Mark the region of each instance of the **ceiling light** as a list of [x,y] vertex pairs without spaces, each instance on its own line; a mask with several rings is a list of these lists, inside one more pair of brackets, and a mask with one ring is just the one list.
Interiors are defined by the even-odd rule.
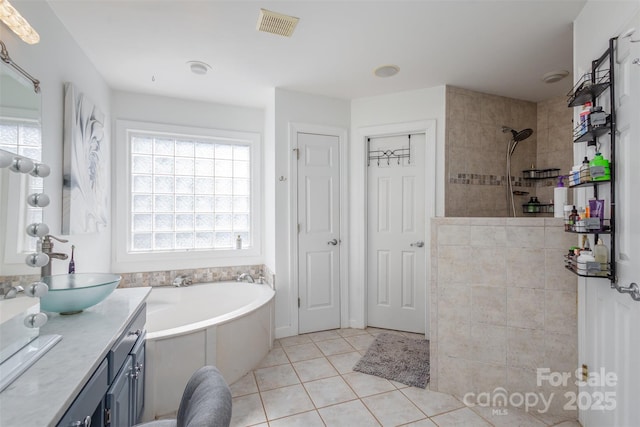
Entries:
[[0,19],[16,34],[24,41],[29,44],[34,44],[39,42],[40,38],[38,34],[31,26],[9,2],[8,0],[0,0]]
[[560,70],[558,71],[552,71],[547,73],[543,75],[542,80],[544,82],[548,84],[553,83],[554,83],[563,79],[569,75],[569,71],[565,70]]
[[258,31],[270,33],[287,37],[291,37],[299,20],[299,18],[278,13],[263,9],[261,9],[259,15],[256,27]]
[[205,75],[212,67],[209,65],[203,62],[199,61],[188,61],[187,64],[189,67],[192,73],[200,75]]
[[400,70],[399,66],[393,65],[385,65],[378,67],[374,70],[374,74],[378,77],[380,77],[384,78],[393,76],[397,74]]

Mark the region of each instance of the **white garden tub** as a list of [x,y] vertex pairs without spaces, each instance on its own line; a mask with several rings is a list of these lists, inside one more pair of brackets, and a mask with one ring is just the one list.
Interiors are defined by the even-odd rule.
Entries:
[[147,323],[145,399],[144,421],[177,411],[184,388],[192,373],[203,365],[216,365],[222,373],[226,381],[231,384],[256,367],[272,347],[274,334],[273,300],[275,293],[270,286],[240,282],[218,282],[181,287],[154,287],[147,300]]

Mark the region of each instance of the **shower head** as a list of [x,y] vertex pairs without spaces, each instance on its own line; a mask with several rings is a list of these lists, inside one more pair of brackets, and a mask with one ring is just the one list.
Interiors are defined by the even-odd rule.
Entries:
[[519,142],[524,140],[528,138],[533,134],[533,130],[531,128],[527,128],[518,132],[512,128],[505,126],[502,127],[502,132],[506,133],[507,132],[511,132],[512,134],[512,140],[516,142]]

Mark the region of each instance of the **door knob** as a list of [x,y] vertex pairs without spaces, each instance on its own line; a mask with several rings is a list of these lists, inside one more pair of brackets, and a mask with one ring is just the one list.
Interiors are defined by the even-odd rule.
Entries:
[[422,241],[418,241],[414,243],[409,244],[411,245],[409,246],[414,246],[420,248],[424,246],[424,242]]
[[338,244],[338,240],[334,238],[335,239],[333,239],[326,244],[330,245],[334,245],[334,246]]

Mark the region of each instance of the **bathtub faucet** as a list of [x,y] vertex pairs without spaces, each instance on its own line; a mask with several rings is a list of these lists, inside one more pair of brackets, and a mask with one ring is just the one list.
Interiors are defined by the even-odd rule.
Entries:
[[188,286],[192,284],[192,279],[190,276],[186,275],[179,275],[173,280],[172,285],[176,287],[183,287]]
[[243,273],[238,275],[237,280],[239,282],[246,281],[250,283],[255,283],[255,281],[251,275],[247,273]]

